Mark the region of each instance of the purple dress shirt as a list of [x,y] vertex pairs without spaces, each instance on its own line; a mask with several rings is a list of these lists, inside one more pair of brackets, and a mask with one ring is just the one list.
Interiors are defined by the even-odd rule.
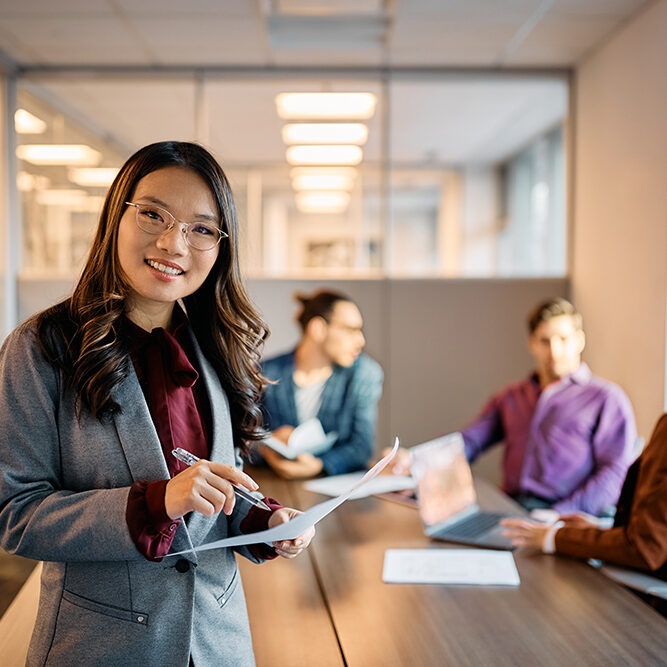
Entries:
[[620,387],[593,375],[586,364],[582,363],[576,371],[542,390],[535,374],[504,389],[490,399],[476,420],[462,431],[468,460],[472,461],[483,451],[494,444],[504,440],[503,473],[503,490],[510,495],[529,494],[548,499],[559,512],[583,511],[594,514],[617,501],[626,472],[632,461],[636,432],[634,414],[629,400]]

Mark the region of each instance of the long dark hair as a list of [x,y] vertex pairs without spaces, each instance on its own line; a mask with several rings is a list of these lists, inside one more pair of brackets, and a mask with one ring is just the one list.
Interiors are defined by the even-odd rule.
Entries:
[[71,297],[37,316],[38,339],[46,357],[63,371],[66,383],[76,391],[79,410],[85,409],[100,420],[121,410],[112,395],[114,388],[126,378],[130,370],[129,337],[125,334],[125,297],[130,294],[130,287],[118,263],[117,245],[119,224],[138,182],[147,175],[162,168],[176,166],[192,170],[207,183],[217,203],[222,229],[230,236],[221,242],[216,262],[201,287],[184,301],[191,327],[204,353],[216,370],[227,393],[230,404],[235,443],[245,452],[249,442],[260,439],[264,433],[258,402],[263,382],[260,370],[261,346],[268,334],[268,329],[251,304],[242,282],[238,262],[238,225],[231,188],[221,167],[209,152],[199,145],[185,142],[160,142],[146,146],[130,157],[120,170],[106,196],[93,244],[81,276]]

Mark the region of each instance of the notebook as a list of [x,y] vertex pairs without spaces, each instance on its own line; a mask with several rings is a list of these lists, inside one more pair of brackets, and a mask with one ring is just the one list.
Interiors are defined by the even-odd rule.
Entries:
[[315,456],[318,456],[331,448],[338,438],[337,433],[333,432],[326,434],[323,429],[321,422],[316,418],[312,418],[301,424],[294,429],[289,438],[287,444],[270,435],[263,443],[276,451],[284,457],[292,460],[297,458],[300,453],[309,453]]
[[479,510],[470,467],[465,456],[463,439],[460,433],[453,433],[411,448],[410,452],[412,476],[417,480],[417,492],[419,508],[426,535],[437,539],[498,549],[513,549],[510,540],[502,535],[502,528],[498,523],[509,514],[483,512]]

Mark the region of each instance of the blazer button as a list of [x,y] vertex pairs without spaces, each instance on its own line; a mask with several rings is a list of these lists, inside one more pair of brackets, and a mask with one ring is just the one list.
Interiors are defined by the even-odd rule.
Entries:
[[179,573],[183,573],[188,572],[190,568],[190,564],[188,560],[184,559],[179,559],[176,564],[175,567]]

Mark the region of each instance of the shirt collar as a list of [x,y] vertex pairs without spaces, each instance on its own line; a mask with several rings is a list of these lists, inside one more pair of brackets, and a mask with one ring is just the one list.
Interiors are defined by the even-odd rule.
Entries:
[[[567,383],[572,383],[580,385],[585,385],[589,383],[592,377],[592,373],[585,362],[581,362],[578,368],[573,372],[563,377],[557,382],[551,384],[550,387],[557,386]],[[528,380],[542,392],[542,390],[537,372],[533,372]]]
[[568,375],[563,377],[562,380],[580,385],[585,385],[589,383],[592,377],[592,374],[589,368],[585,362],[581,362],[578,368],[572,373]]

